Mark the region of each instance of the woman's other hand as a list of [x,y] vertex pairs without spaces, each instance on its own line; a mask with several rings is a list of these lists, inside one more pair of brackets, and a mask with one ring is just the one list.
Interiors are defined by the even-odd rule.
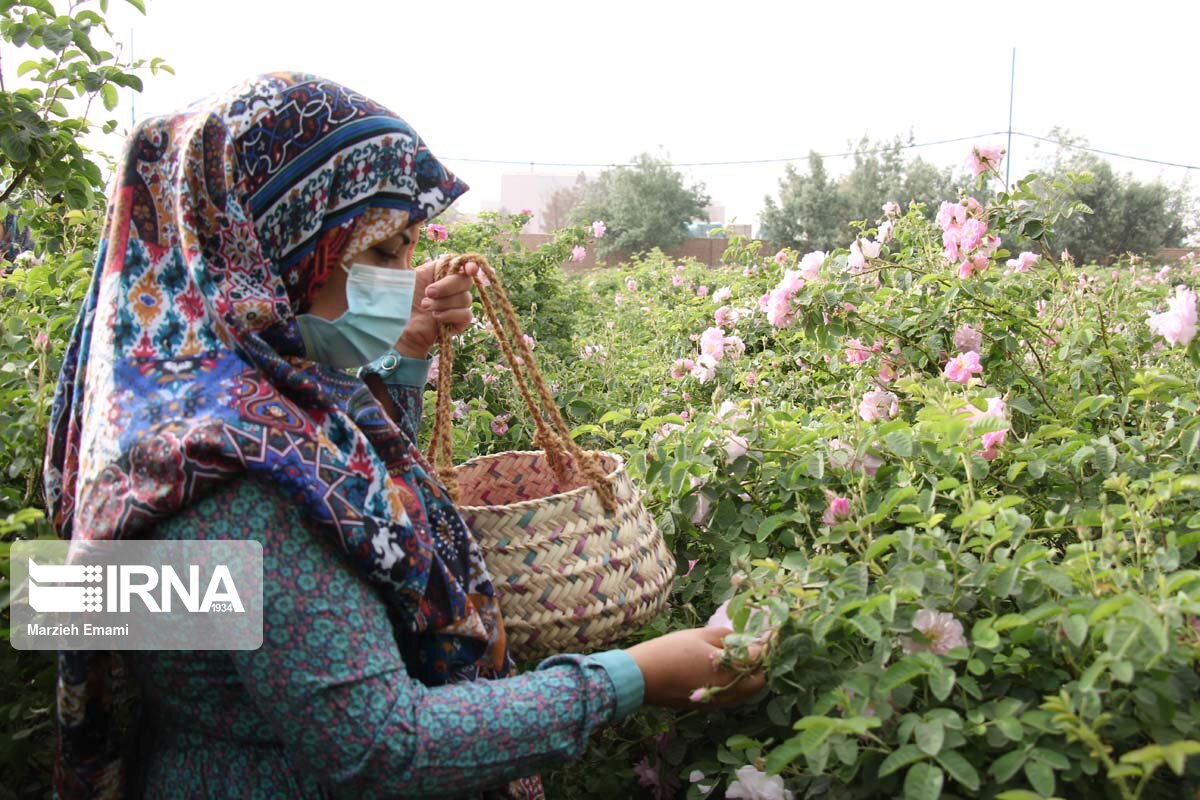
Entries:
[[471,309],[473,277],[480,269],[474,261],[467,264],[464,272],[446,276],[440,280],[435,280],[435,262],[428,262],[416,268],[416,278],[412,315],[396,345],[396,349],[401,355],[412,358],[426,358],[429,350],[438,340],[438,327],[440,323],[449,324],[453,333],[461,333],[472,323],[473,317]]
[[741,704],[765,686],[765,675],[761,670],[744,677],[734,685],[713,695],[710,702],[694,702],[689,699],[695,690],[711,686],[726,686],[735,680],[737,673],[715,666],[723,651],[722,640],[731,630],[724,628],[696,628],[673,632],[625,649],[641,669],[644,681],[644,702],[649,705],[677,708],[702,708],[725,707]]

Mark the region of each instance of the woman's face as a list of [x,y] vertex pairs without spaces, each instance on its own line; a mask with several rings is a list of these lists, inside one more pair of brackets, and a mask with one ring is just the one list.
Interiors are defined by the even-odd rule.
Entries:
[[[423,223],[417,223],[391,237],[376,244],[370,248],[355,255],[346,262],[350,265],[359,264],[396,269],[412,269],[412,259]],[[333,320],[342,315],[348,309],[345,290],[347,274],[343,269],[334,269],[325,284],[314,297],[309,312],[328,320]]]

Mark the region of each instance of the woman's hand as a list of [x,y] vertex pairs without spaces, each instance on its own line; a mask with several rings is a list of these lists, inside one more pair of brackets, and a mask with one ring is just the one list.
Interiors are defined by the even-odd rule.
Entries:
[[744,702],[765,686],[765,676],[761,670],[744,677],[734,685],[714,695],[710,702],[702,703],[693,702],[688,698],[695,690],[710,686],[726,686],[736,679],[737,674],[729,670],[716,668],[716,663],[723,651],[722,640],[733,631],[725,628],[695,628],[671,633],[625,649],[638,665],[644,678],[644,700],[645,704],[674,708],[708,708],[733,706]]
[[416,277],[412,315],[396,345],[397,352],[406,357],[422,359],[427,358],[429,349],[438,342],[438,327],[441,322],[449,324],[453,333],[460,333],[468,327],[473,320],[471,309],[473,277],[479,270],[478,265],[470,261],[465,267],[465,272],[447,276],[434,282],[435,262],[428,262],[415,269]]

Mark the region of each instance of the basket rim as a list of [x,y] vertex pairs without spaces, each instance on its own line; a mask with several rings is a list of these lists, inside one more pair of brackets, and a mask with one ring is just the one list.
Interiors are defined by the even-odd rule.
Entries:
[[[506,509],[532,508],[548,501],[574,497],[595,490],[591,485],[585,484],[573,489],[530,500],[524,500],[506,504],[480,505],[457,504],[459,511],[478,510],[493,512]],[[531,455],[544,454],[545,450],[511,450],[476,457],[457,465],[457,469],[511,455]],[[605,475],[610,478],[614,478],[625,471],[625,460],[620,454],[610,451],[589,451],[610,457],[616,461],[614,469]]]

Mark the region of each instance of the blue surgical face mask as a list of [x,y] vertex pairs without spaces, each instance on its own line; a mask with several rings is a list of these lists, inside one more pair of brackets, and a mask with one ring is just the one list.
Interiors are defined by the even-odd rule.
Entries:
[[356,263],[347,272],[346,291],[348,310],[333,321],[311,314],[301,314],[296,317],[304,341],[308,357],[315,361],[344,369],[361,367],[390,351],[410,320],[415,287],[416,273],[412,270],[392,269]]

